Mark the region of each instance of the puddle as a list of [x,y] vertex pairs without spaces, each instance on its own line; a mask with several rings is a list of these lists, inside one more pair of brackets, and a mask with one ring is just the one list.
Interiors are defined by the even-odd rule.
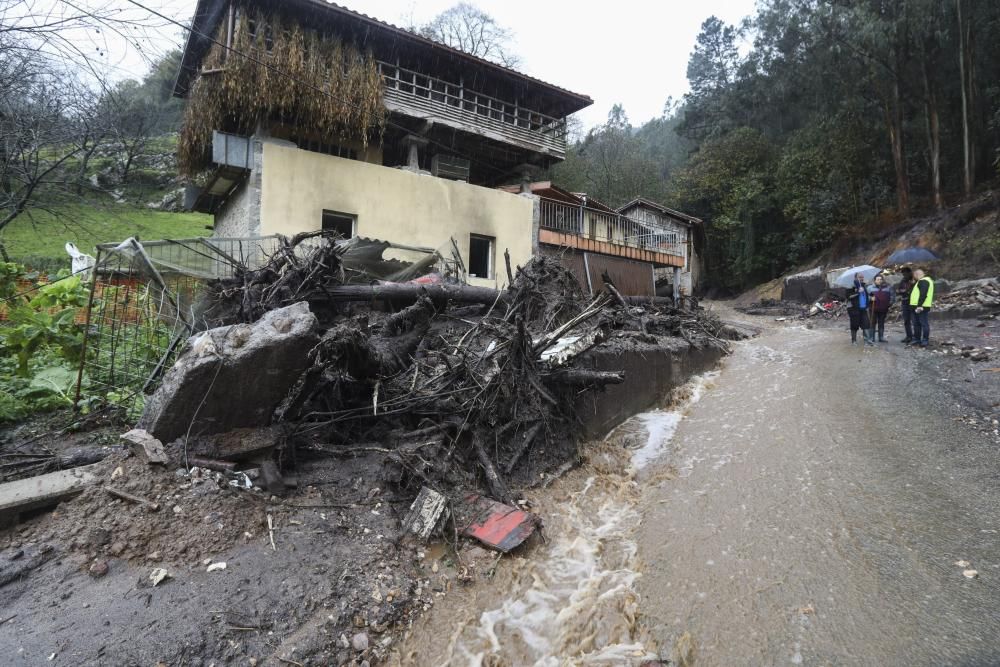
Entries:
[[712,384],[717,372],[697,377],[675,393],[673,408],[638,414],[614,430],[604,441],[587,445],[588,462],[547,491],[531,495],[536,510],[544,516],[547,542],[525,557],[504,559],[492,583],[480,584],[476,595],[442,600],[426,623],[420,624],[403,646],[404,664],[438,664],[464,667],[530,665],[549,667],[560,665],[638,665],[659,659],[658,648],[644,638],[638,619],[640,602],[634,586],[640,574],[635,536],[639,523],[639,488],[634,477],[650,462],[663,455],[684,415]]

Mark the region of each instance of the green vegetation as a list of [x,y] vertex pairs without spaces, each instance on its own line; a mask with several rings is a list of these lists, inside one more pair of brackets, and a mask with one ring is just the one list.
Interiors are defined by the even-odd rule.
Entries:
[[210,235],[206,227],[212,220],[210,216],[191,213],[174,213],[140,209],[122,205],[101,207],[89,206],[81,203],[65,206],[53,212],[33,210],[31,217],[21,216],[5,228],[0,236],[12,259],[37,269],[46,270],[53,268],[51,261],[62,262],[62,266],[69,267],[69,258],[63,247],[68,240],[74,242],[82,252],[93,254],[93,248],[97,243],[118,242],[132,236],[147,240],[170,238],[187,238]]
[[755,13],[737,28],[710,16],[704,24],[688,63],[689,92],[679,106],[669,101],[662,117],[633,128],[620,105],[612,109],[607,121],[570,146],[567,160],[552,171],[557,184],[617,207],[639,194],[705,219],[706,277],[711,286],[736,291],[770,279],[830,246],[874,237],[919,209],[934,210],[969,197],[978,185],[995,183],[1000,165],[1000,60],[992,47],[1000,33],[1000,3],[977,0],[842,0],[835,2],[759,1]]
[[79,310],[87,304],[89,293],[78,276],[69,276],[66,270],[52,282],[27,291],[23,287],[31,276],[19,265],[0,262],[0,295],[3,299],[6,321],[0,333],[0,422],[21,419],[33,413],[73,405],[78,368],[83,348],[84,328],[76,321]]

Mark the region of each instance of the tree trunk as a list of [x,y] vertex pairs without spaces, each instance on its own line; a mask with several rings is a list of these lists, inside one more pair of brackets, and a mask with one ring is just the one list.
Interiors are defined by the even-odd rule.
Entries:
[[922,64],[922,69],[925,92],[925,101],[928,147],[930,160],[932,193],[935,207],[939,211],[943,209],[943,200],[941,190],[940,165],[940,129],[936,93],[931,84],[927,59],[925,55]]
[[890,138],[892,156],[896,179],[897,208],[900,215],[905,218],[909,215],[909,183],[906,169],[902,114],[900,107],[899,84],[897,79],[893,84],[892,101],[885,104],[885,110],[886,122]]
[[967,41],[962,9],[963,0],[956,0],[956,5],[958,21],[961,101],[962,111],[963,155],[963,191],[966,196],[970,196],[973,186],[972,153],[969,112],[967,58]]

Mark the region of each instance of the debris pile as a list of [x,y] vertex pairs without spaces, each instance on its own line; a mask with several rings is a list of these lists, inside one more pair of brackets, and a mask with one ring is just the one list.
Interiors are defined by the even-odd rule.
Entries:
[[592,370],[583,362],[584,353],[598,345],[627,345],[630,339],[653,343],[659,337],[681,337],[693,346],[726,349],[733,330],[704,312],[684,311],[651,299],[639,306],[619,294],[609,279],[609,292],[586,298],[574,277],[556,259],[540,257],[518,270],[510,288],[504,291],[443,283],[380,281],[374,285],[346,284],[345,245],[301,235],[288,242],[263,267],[241,271],[213,285],[213,318],[230,321],[193,339],[148,405],[140,425],[175,449],[179,438],[184,454],[221,459],[219,452],[199,451],[191,444],[203,435],[273,423],[281,427],[275,460],[282,471],[294,467],[299,458],[348,457],[376,453],[384,457],[387,481],[412,497],[424,486],[456,494],[483,488],[495,500],[514,502],[511,485],[525,485],[576,456],[579,419],[575,409],[580,393],[624,381],[622,372]]
[[993,319],[1000,315],[1000,279],[992,278],[988,279],[963,281],[955,283],[947,293],[936,296],[934,310],[938,312],[944,312],[953,313],[960,316],[964,315],[981,317],[985,319]]
[[765,316],[801,316],[805,314],[807,310],[806,306],[792,301],[773,299],[765,299],[745,306],[738,306],[736,309],[748,315]]
[[960,356],[974,362],[981,362],[990,361],[996,353],[997,348],[990,346],[960,345],[956,344],[954,340],[949,339],[941,343],[939,353]]
[[[747,329],[723,323],[705,311],[674,308],[668,300],[624,298],[606,275],[607,292],[590,297],[557,259],[539,257],[515,272],[509,289],[501,291],[448,282],[447,271],[427,276],[429,265],[366,261],[357,245],[299,236],[286,242],[263,266],[242,268],[231,278],[214,281],[193,311],[211,327],[191,338],[147,404],[137,428],[124,434],[88,472],[89,479],[43,521],[29,521],[8,533],[0,548],[30,556],[32,570],[50,566],[57,583],[66,567],[110,583],[141,570],[137,585],[149,605],[184,584],[199,594],[157,610],[181,651],[197,640],[201,656],[222,662],[238,655],[260,655],[295,664],[312,655],[325,664],[386,660],[393,640],[388,629],[405,624],[455,585],[492,571],[498,557],[537,533],[542,521],[520,490],[551,481],[579,461],[578,445],[590,404],[604,390],[627,379],[616,363],[621,352],[657,350],[680,368],[677,356],[697,347],[710,360]],[[209,599],[230,601],[212,613],[212,629],[176,620],[210,607]],[[454,544],[454,564],[420,544],[434,536]],[[57,465],[53,456],[2,461],[31,470]],[[275,571],[283,572],[280,585],[270,585]]]

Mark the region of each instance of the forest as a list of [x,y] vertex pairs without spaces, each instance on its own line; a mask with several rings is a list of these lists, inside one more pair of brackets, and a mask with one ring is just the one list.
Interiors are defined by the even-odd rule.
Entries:
[[662,116],[635,128],[620,105],[613,106],[606,122],[575,140],[566,161],[552,171],[557,183],[617,206],[639,194],[705,219],[706,259],[714,288],[732,292],[772,278],[823,249],[852,242],[891,228],[914,214],[932,212],[959,201],[996,180],[1000,140],[1000,4],[992,0],[760,0],[756,13],[738,25],[727,25],[713,16],[705,20],[686,68],[691,91],[680,101],[667,101]]

